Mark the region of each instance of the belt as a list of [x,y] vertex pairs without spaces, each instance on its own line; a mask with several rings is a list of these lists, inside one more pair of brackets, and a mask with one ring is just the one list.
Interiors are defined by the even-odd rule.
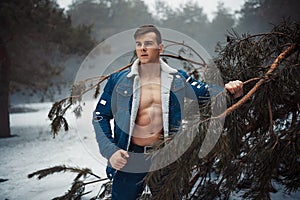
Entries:
[[145,146],[141,146],[134,144],[131,143],[129,147],[129,151],[131,152],[138,153],[151,154],[149,153],[153,152],[153,147],[149,145]]

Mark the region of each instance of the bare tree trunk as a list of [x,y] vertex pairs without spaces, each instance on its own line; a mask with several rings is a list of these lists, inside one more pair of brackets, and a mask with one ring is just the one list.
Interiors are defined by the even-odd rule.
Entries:
[[5,44],[1,38],[0,39],[0,138],[10,137],[11,136],[10,132],[9,113],[8,109],[9,107],[9,77],[10,65],[9,58],[6,51]]

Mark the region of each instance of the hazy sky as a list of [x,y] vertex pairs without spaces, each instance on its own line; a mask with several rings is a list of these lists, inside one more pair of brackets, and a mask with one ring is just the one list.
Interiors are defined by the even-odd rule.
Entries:
[[[202,7],[204,11],[208,16],[209,19],[211,19],[216,11],[217,9],[218,2],[224,2],[225,8],[228,8],[231,13],[232,13],[237,10],[239,10],[242,5],[243,5],[245,0],[162,0],[164,1],[170,6],[174,7],[172,8],[177,8],[181,6],[179,5],[189,2],[196,2],[198,3],[200,7]],[[57,3],[62,7],[66,7],[71,4],[73,0],[57,0]],[[155,0],[143,0],[149,7],[153,9],[153,7]]]

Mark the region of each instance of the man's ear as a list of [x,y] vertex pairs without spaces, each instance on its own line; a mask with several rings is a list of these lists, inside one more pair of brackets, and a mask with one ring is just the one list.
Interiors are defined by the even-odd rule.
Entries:
[[159,44],[159,52],[162,53],[164,49],[164,45],[162,44],[163,43]]

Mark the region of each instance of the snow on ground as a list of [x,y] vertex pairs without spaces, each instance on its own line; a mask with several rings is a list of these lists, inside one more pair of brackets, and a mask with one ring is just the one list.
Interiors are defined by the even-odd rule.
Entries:
[[[0,168],[0,179],[9,179],[4,182],[0,182],[0,199],[15,200],[47,200],[55,197],[64,195],[66,191],[70,188],[72,181],[76,175],[71,173],[62,173],[51,175],[39,181],[34,177],[30,179],[26,176],[35,171],[59,165],[64,165],[83,168],[85,167],[89,168],[96,174],[102,177],[106,177],[105,172],[105,166],[106,160],[100,156],[92,128],[91,121],[92,110],[95,106],[91,103],[85,103],[83,115],[80,119],[76,119],[71,113],[67,114],[70,124],[70,129],[67,133],[61,132],[54,140],[50,132],[50,121],[46,118],[52,103],[47,103],[23,105],[30,110],[39,110],[38,112],[16,113],[10,115],[12,133],[15,137],[0,140],[1,163]],[[289,196],[285,194],[280,186],[274,185],[280,191],[276,193],[271,193],[271,199],[299,199],[300,195],[300,191]],[[89,199],[97,194],[100,188],[101,184],[93,184],[86,188],[86,191],[94,191],[82,199]],[[231,199],[240,199],[237,194],[232,194]]]
[[[70,119],[70,129],[67,133],[62,131],[54,140],[50,132],[50,121],[46,118],[52,103],[44,103],[38,104],[25,105],[39,110],[38,112],[16,113],[10,115],[11,131],[13,137],[0,140],[1,163],[0,168],[0,179],[9,179],[4,182],[0,182],[0,199],[17,200],[25,199],[36,200],[51,199],[63,195],[70,187],[72,182],[76,175],[72,173],[62,173],[54,174],[40,180],[35,177],[30,179],[26,176],[35,171],[59,165],[64,165],[83,168],[85,167],[89,168],[96,174],[102,177],[106,177],[105,172],[105,160],[98,153],[97,147],[91,128],[91,118],[87,115],[83,126],[82,127],[83,120],[78,121],[70,114],[68,118]],[[100,188],[100,183],[88,187],[85,191],[94,190],[91,194],[87,195],[85,199],[89,199],[97,194]],[[89,129],[89,134],[84,135],[80,132]]]

